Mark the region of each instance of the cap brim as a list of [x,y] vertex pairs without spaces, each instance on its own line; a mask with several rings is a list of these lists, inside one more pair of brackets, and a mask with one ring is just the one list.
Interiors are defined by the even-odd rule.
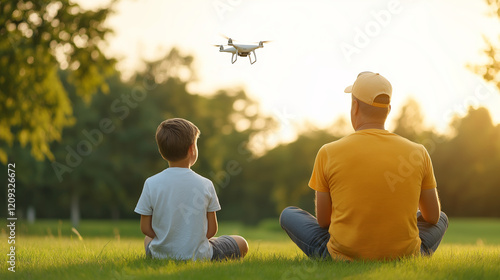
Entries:
[[346,93],[352,93],[352,91],[353,85],[349,85],[351,86],[346,87],[344,91]]

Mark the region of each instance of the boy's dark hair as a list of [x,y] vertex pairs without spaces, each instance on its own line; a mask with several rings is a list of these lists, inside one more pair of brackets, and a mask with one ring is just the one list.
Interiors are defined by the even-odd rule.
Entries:
[[168,119],[162,122],[158,127],[156,133],[156,140],[160,153],[165,160],[174,162],[185,159],[187,156],[189,148],[195,141],[198,137],[200,133],[199,129],[194,124],[187,120],[180,118],[174,118],[172,119]]

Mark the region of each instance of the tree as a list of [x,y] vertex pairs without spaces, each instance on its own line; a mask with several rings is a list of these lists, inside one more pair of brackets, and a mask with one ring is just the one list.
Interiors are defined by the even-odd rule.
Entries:
[[407,103],[403,106],[400,114],[396,122],[396,127],[393,132],[408,139],[412,141],[418,141],[424,129],[422,125],[424,118],[421,112],[420,106],[416,100],[412,99],[408,99]]
[[119,205],[125,202],[123,184],[124,180],[121,179],[119,169],[124,164],[115,160],[122,155],[122,162],[126,154],[116,148],[118,140],[122,134],[118,129],[122,124],[122,119],[113,113],[113,102],[119,100],[119,106],[125,105],[121,101],[122,92],[128,93],[129,88],[120,81],[118,73],[106,81],[110,85],[111,93],[106,95],[99,91],[88,104],[77,95],[77,88],[68,81],[70,74],[68,70],[59,74],[73,106],[73,113],[79,117],[74,125],[63,130],[62,141],[51,143],[51,149],[54,155],[54,160],[47,167],[45,175],[45,182],[39,182],[39,186],[48,186],[59,193],[57,197],[63,207],[70,209],[69,213],[74,227],[78,227],[81,215],[81,209],[99,212],[99,216],[110,217],[115,217],[119,214],[111,215],[107,213],[116,213]]
[[[488,62],[486,64],[473,67],[473,70],[478,74],[482,76],[485,81],[495,83],[496,87],[500,89],[500,46],[495,46],[491,41],[486,38],[487,47],[484,51],[488,58]],[[486,0],[492,11],[492,16],[496,16],[500,21],[500,0]]]
[[256,223],[261,219],[267,217],[276,217],[286,206],[295,205],[312,212],[314,211],[314,191],[307,186],[310,178],[317,153],[323,144],[339,139],[325,130],[320,130],[314,131],[310,131],[305,131],[293,142],[279,145],[266,153],[266,154],[252,161],[245,169],[237,185],[242,189],[242,197],[240,209],[232,209],[232,212],[245,211],[246,222]]
[[0,162],[6,164],[8,151],[17,141],[22,147],[30,146],[32,156],[39,160],[55,158],[48,145],[55,140],[61,140],[61,133],[64,127],[70,126],[75,123],[70,100],[58,73],[60,68],[70,70],[68,80],[75,86],[78,96],[89,102],[92,96],[98,89],[104,92],[108,91],[105,78],[114,72],[114,60],[106,58],[101,50],[105,37],[110,31],[103,23],[111,11],[110,7],[89,11],[83,10],[79,5],[68,0],[50,1],[35,1],[13,0],[1,2],[0,7],[0,111]]
[[462,118],[456,118],[452,124],[456,131],[456,136],[448,141],[443,143],[437,148],[433,158],[435,174],[444,210],[451,215],[458,216],[500,216],[500,208],[497,199],[500,195],[498,171],[500,164],[500,125],[494,126],[490,115],[487,109],[483,108],[474,109],[470,108],[468,114]]

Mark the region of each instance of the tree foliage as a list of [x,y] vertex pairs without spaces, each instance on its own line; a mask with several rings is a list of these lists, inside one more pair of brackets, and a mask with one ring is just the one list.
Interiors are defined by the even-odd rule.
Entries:
[[433,157],[442,203],[451,214],[459,216],[500,216],[500,204],[497,203],[500,196],[500,177],[498,176],[500,168],[500,125],[493,125],[489,112],[484,108],[474,109],[470,108],[467,116],[461,119],[457,118],[453,124],[456,131],[456,136],[448,141],[439,145]]
[[[482,76],[485,81],[495,83],[496,87],[500,89],[500,46],[494,44],[487,38],[485,38],[487,47],[484,51],[488,59],[487,63],[483,65],[477,65],[473,68],[476,73]],[[500,22],[500,0],[485,0],[491,9],[491,15],[498,18]]]
[[2,1],[0,8],[0,108],[2,114],[0,120],[0,162],[7,162],[7,150],[17,142],[23,147],[30,146],[32,155],[38,160],[46,158],[55,159],[49,146],[52,141],[61,139],[62,129],[75,123],[71,101],[58,73],[59,69],[69,69],[68,81],[74,85],[78,96],[89,102],[91,97],[97,90],[108,91],[105,80],[114,70],[114,60],[106,58],[101,50],[105,37],[111,30],[104,26],[104,21],[111,11],[109,7],[92,11],[83,10],[79,5],[68,0],[52,1]]
[[[432,159],[443,211],[452,216],[500,216],[500,206],[496,201],[500,194],[500,178],[498,174],[500,167],[500,125],[494,125],[488,110],[484,108],[469,108],[468,114],[462,118],[456,117],[451,125],[454,131],[454,136],[450,138],[438,135],[430,130],[424,130],[419,126],[419,122],[414,123],[416,129],[412,129],[412,125],[408,125],[408,118],[412,116],[422,116],[418,104],[410,100],[403,108],[401,116],[396,120],[396,127],[394,131],[404,137],[421,144],[425,145]],[[408,117],[406,112],[411,112]]]
[[417,101],[413,99],[409,99],[406,104],[402,107],[400,115],[396,122],[397,125],[393,132],[404,137],[409,139],[413,141],[418,141],[419,135],[421,135],[424,130],[423,124],[424,118],[419,105]]

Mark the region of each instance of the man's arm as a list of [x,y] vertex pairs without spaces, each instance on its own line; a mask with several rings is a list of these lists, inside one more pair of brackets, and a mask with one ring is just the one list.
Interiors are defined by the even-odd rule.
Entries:
[[152,215],[147,216],[145,215],[141,215],[140,226],[142,233],[151,238],[154,238],[156,235],[152,227]]
[[318,223],[322,228],[328,228],[331,222],[332,207],[330,193],[328,192],[322,192],[316,191],[316,215]]
[[218,229],[218,225],[217,221],[216,214],[215,212],[207,212],[208,227],[206,237],[209,239],[213,237],[217,233]]
[[437,224],[438,220],[439,221],[441,209],[436,187],[431,189],[422,190],[420,195],[419,206],[422,216],[424,220],[432,224]]

